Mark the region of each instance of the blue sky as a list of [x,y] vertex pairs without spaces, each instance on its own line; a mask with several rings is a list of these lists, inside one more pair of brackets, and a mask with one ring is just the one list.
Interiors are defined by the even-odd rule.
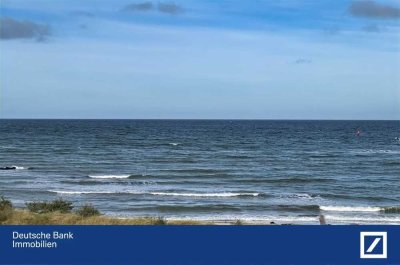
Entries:
[[344,0],[332,1],[285,0],[279,1],[206,1],[194,0],[167,2],[160,1],[52,0],[0,0],[1,13],[0,36],[0,118],[196,118],[283,119],[400,119],[400,4],[399,0],[357,1]]

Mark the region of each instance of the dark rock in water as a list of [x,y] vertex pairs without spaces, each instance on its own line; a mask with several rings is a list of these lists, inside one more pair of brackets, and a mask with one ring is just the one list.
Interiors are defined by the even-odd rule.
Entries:
[[4,167],[0,167],[0,170],[15,170],[18,168],[15,166],[8,166]]

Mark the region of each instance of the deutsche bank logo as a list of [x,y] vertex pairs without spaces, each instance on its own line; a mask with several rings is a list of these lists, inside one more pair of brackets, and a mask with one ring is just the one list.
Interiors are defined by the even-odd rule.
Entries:
[[387,257],[387,232],[361,232],[360,235],[360,258],[363,259],[386,259]]

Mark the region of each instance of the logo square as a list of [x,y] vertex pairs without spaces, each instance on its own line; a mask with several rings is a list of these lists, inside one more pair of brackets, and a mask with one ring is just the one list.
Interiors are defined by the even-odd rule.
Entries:
[[363,259],[387,259],[387,232],[361,232],[360,235],[360,258]]

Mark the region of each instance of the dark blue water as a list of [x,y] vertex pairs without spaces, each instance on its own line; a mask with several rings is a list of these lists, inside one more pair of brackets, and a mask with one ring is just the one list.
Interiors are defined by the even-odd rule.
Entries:
[[[0,194],[9,198],[18,206],[24,206],[25,201],[50,200],[62,196],[78,205],[85,203],[91,203],[105,213],[120,216],[162,216],[173,219],[228,220],[239,219],[255,223],[317,223],[319,214],[324,214],[329,223],[400,223],[400,189],[400,141],[396,139],[400,134],[400,121],[246,121],[154,120],[0,120],[0,166],[17,166],[22,168],[12,171],[0,171]],[[360,136],[355,135],[357,130],[361,131]]]

